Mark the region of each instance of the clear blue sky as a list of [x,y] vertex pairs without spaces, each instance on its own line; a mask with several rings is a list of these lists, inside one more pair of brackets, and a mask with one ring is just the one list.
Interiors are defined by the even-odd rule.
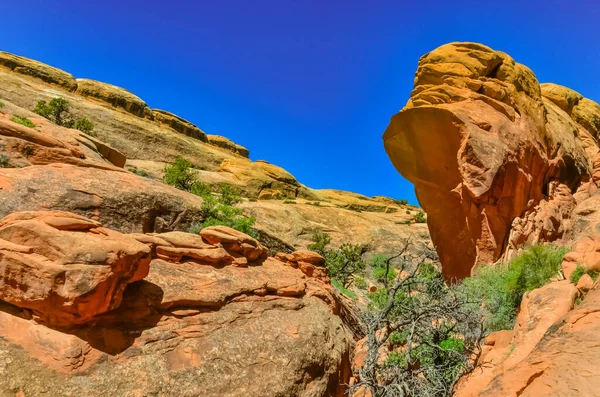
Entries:
[[74,76],[96,79],[127,88],[145,100],[152,107],[167,109],[193,122],[208,133],[223,135],[251,149],[251,159],[263,159],[284,167],[309,187],[343,189],[370,195],[386,195],[416,202],[412,186],[395,171],[384,151],[381,137],[390,117],[404,105],[411,90],[418,57],[440,45],[452,41],[476,41],[504,51],[531,68],[542,82],[552,81],[573,88],[588,97],[600,102],[600,6],[594,1],[521,1],[251,0],[171,1],[92,0],[3,0],[0,49],[39,60],[71,72]]

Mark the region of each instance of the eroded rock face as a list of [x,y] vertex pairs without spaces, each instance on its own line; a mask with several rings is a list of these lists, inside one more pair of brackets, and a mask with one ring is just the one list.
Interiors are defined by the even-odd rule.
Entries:
[[248,158],[249,156],[249,150],[242,146],[235,143],[229,139],[222,136],[216,135],[208,135],[207,138],[208,143],[214,146],[216,146],[227,150],[240,155],[243,157]]
[[16,73],[40,80],[45,83],[61,87],[69,91],[74,91],[77,87],[77,83],[74,77],[70,74],[61,70],[34,60],[12,54],[5,52],[0,52],[0,66],[7,68]]
[[[4,376],[0,380],[0,388],[35,396],[47,389],[58,395],[77,394],[94,396],[166,394],[173,395],[238,396],[296,396],[309,397],[342,396],[345,389],[341,384],[349,378],[351,337],[335,312],[337,301],[328,282],[311,277],[275,259],[264,257],[264,247],[250,237],[225,227],[205,228],[201,236],[184,233],[140,234],[124,235],[104,228],[96,222],[73,214],[58,212],[15,213],[0,222],[0,265],[3,269],[0,287],[0,350],[5,358],[0,364]],[[23,276],[33,272],[38,262],[52,270],[63,266],[68,274],[59,292],[66,292],[73,305],[60,305],[58,299],[50,299],[45,307],[32,293],[40,290],[39,280]],[[67,333],[43,325],[19,308],[27,307],[37,313],[53,312],[56,318],[68,319],[68,313],[89,308],[92,302],[107,304],[111,301],[111,310],[84,311],[90,315],[75,322],[60,324],[71,327]],[[104,258],[109,272],[129,270],[130,277],[107,278],[75,275],[86,264],[92,272],[101,272],[100,257]],[[122,294],[120,301],[102,300],[106,280],[116,282]],[[6,261],[18,255],[31,257],[26,261]],[[178,255],[163,255],[163,249],[178,250]],[[235,261],[236,255],[246,258],[245,266]],[[209,255],[197,255],[199,251],[214,251]],[[127,267],[136,261],[146,266]],[[25,305],[30,301],[35,303],[35,309]],[[77,243],[70,240],[77,235]],[[85,259],[86,263],[73,265]]]
[[143,100],[125,89],[113,85],[98,81],[81,78],[77,80],[77,86],[76,93],[82,96],[105,102],[116,108],[122,109],[139,117],[152,118],[152,113],[150,109]]
[[148,274],[150,259],[150,248],[117,232],[104,229],[98,223],[70,213],[57,211],[43,212],[19,212],[11,214],[0,221],[0,299],[15,306],[31,310],[37,320],[55,327],[70,327],[91,321],[93,317],[114,309],[120,305],[123,292],[127,284],[145,278]]
[[473,43],[451,43],[436,49],[420,58],[415,80],[415,87],[406,106],[393,117],[383,137],[388,155],[401,174],[414,183],[419,201],[427,213],[430,233],[439,254],[445,276],[449,278],[461,278],[469,275],[474,264],[494,262],[504,254],[508,246],[516,249],[523,242],[551,241],[562,238],[568,227],[562,220],[569,216],[576,204],[573,197],[580,186],[589,182],[593,173],[593,165],[588,154],[598,150],[595,141],[598,112],[596,104],[566,90],[552,89],[548,86],[542,90],[532,71],[501,52]]
[[152,114],[154,120],[160,123],[168,126],[176,131],[180,133],[194,138],[207,143],[207,138],[205,133],[196,126],[188,121],[176,115],[166,111],[157,109],[152,109]]

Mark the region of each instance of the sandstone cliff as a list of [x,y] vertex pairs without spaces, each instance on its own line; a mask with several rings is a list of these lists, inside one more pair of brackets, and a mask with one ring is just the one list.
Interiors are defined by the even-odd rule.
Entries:
[[504,53],[473,43],[451,43],[438,48],[419,59],[413,92],[406,106],[393,117],[383,137],[388,154],[401,174],[414,183],[419,202],[427,212],[431,237],[438,251],[447,278],[462,278],[469,275],[474,264],[491,263],[502,257],[509,257],[524,244],[573,238],[582,229],[573,220],[579,206],[596,190],[597,177],[598,129],[600,125],[600,106],[569,89],[552,84],[540,86],[533,72]]

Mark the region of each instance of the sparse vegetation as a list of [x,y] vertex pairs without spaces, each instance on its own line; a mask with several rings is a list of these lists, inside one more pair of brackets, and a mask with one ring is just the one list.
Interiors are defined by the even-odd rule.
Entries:
[[5,106],[3,102],[0,102],[0,109],[3,109]]
[[577,265],[576,269],[573,272],[570,277],[570,282],[574,284],[577,284],[580,279],[584,274],[588,274],[594,281],[598,278],[599,272],[595,270],[587,269],[581,266],[582,265]]
[[140,169],[132,169],[131,172],[139,176],[144,177],[149,177],[149,175],[147,171]]
[[[396,275],[389,285],[369,294],[370,303],[363,315],[367,330],[368,355],[359,371],[360,381],[351,387],[351,391],[361,388],[367,389],[372,396],[400,397],[411,396],[450,396],[457,380],[472,370],[483,332],[479,310],[472,310],[464,294],[453,287],[447,286],[441,274],[434,265],[422,263],[428,256],[426,251],[412,255],[408,242],[395,257],[403,277]],[[385,346],[389,352],[385,360],[381,360],[380,352]]]
[[312,237],[313,244],[308,245],[308,249],[318,253],[326,259],[326,266],[332,279],[336,279],[341,285],[347,288],[353,275],[362,272],[365,268],[365,263],[361,256],[365,251],[365,247],[347,243],[343,244],[337,249],[328,249],[327,247],[331,241],[330,236],[325,233],[315,233]]
[[378,254],[373,257],[371,264],[373,276],[377,281],[385,283],[393,281],[395,277],[395,272],[389,266],[388,256],[382,254]]
[[84,117],[74,119],[70,111],[70,105],[68,101],[62,98],[58,97],[53,99],[48,103],[44,100],[40,100],[36,105],[33,112],[49,120],[55,124],[64,127],[77,129],[95,138],[98,135],[93,131],[94,126],[91,121]]
[[347,289],[341,282],[336,279],[331,279],[331,284],[339,290],[342,294],[347,296],[352,299],[356,299],[357,297],[356,293],[353,291]]
[[523,253],[508,264],[502,264],[485,266],[480,269],[471,277],[464,280],[460,285],[460,289],[470,295],[476,297],[476,305],[483,304],[484,324],[489,331],[494,331],[513,328],[516,316],[523,294],[546,284],[550,279],[558,274],[562,259],[568,248],[549,245],[536,245],[528,248]]
[[92,137],[97,137],[97,132],[93,131],[94,127],[93,123],[91,121],[84,117],[83,117],[76,120],[73,125],[73,128],[77,129]]
[[26,127],[35,128],[36,126],[32,121],[25,117],[17,115],[13,115],[11,118],[11,121],[26,126]]
[[4,154],[0,154],[0,168],[10,168],[10,158],[8,155]]
[[257,198],[252,197],[252,198],[247,199],[250,201],[248,202],[256,202],[258,201]]
[[296,201],[288,199],[287,199],[283,201],[283,204],[296,204]]
[[253,228],[255,221],[255,217],[244,216],[243,210],[234,206],[242,202],[240,192],[230,185],[226,184],[220,184],[217,189],[217,192],[212,193],[208,185],[198,181],[197,175],[193,169],[191,162],[182,157],[178,157],[174,162],[166,166],[164,170],[164,182],[181,190],[185,190],[203,198],[201,209],[205,220],[202,224],[194,223],[189,229],[189,233],[197,233],[204,227],[220,225],[227,226],[252,236],[256,235]]
[[403,205],[407,205],[408,203],[408,201],[404,199],[402,200],[398,200],[396,199],[394,200],[395,204],[396,204],[400,206]]
[[26,157],[28,158],[34,155],[35,154],[35,150],[34,147],[27,145],[21,149],[21,153]]
[[427,221],[424,211],[418,211],[414,216],[413,218],[416,224],[417,223],[426,223]]
[[312,202],[307,202],[308,205],[319,206],[320,206],[320,201],[316,201]]
[[203,224],[198,222],[195,222],[191,224],[191,225],[188,229],[188,233],[195,234],[199,234],[200,232],[203,228]]

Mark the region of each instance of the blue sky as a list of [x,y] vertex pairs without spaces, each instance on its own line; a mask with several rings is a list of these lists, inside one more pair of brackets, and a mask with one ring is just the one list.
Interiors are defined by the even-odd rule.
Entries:
[[306,185],[315,188],[336,188],[372,195],[385,195],[416,202],[412,185],[396,172],[384,151],[381,136],[391,116],[404,106],[411,90],[418,57],[440,45],[451,41],[476,41],[506,52],[532,69],[542,83],[550,81],[568,86],[600,103],[600,6],[593,1],[495,1],[275,0],[163,1],[3,0],[0,49],[39,60],[71,72],[74,76],[96,79],[127,88],[145,100],[152,107],[169,110],[191,121],[208,133],[225,136],[251,149],[251,159],[263,159],[286,168]]

